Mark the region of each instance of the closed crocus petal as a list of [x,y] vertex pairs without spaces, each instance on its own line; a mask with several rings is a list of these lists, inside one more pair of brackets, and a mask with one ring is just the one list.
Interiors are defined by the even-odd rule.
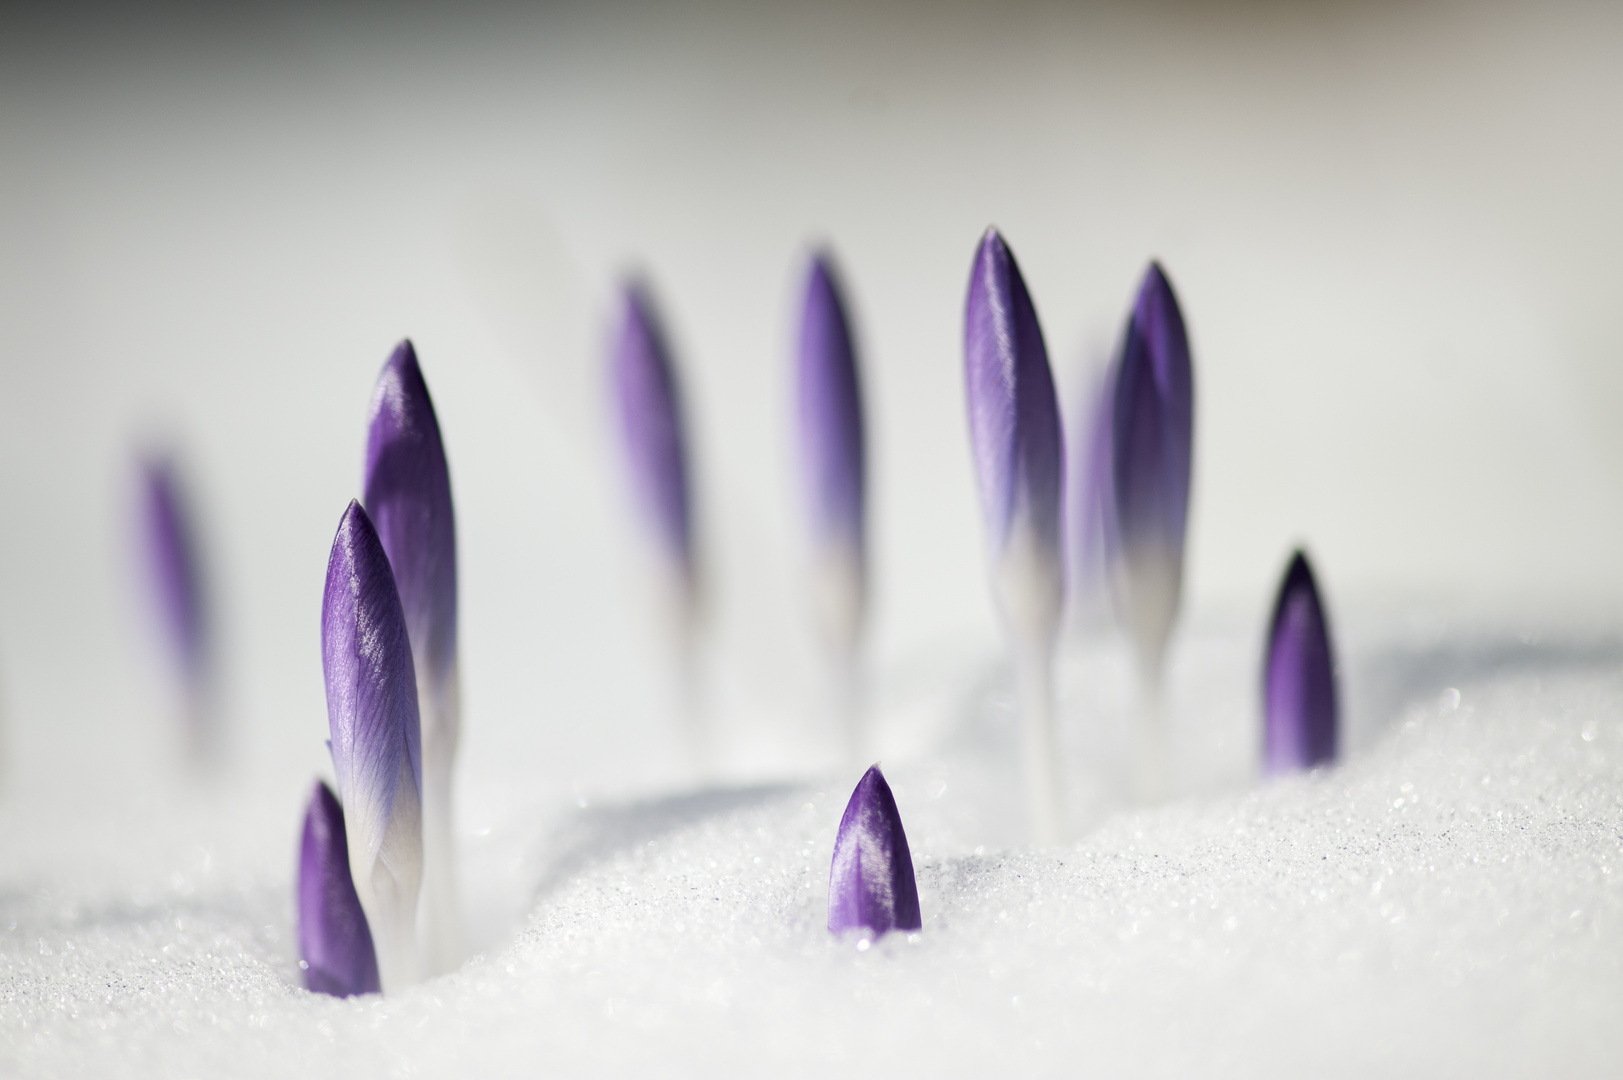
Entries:
[[1326,619],[1312,570],[1304,554],[1299,551],[1292,558],[1279,591],[1271,620],[1264,677],[1264,760],[1267,771],[1274,774],[1309,768],[1334,760],[1337,751],[1338,719],[1333,656]]
[[611,356],[611,378],[638,508],[664,552],[684,575],[692,576],[693,562],[689,476],[681,396],[664,337],[658,325],[647,290],[639,282],[625,285]]
[[381,988],[370,930],[351,878],[345,826],[339,803],[325,783],[317,781],[312,791],[304,821],[297,891],[297,927],[299,947],[306,985],[310,990],[340,997],[376,992]]
[[891,791],[877,764],[866,771],[847,805],[836,835],[830,878],[828,928],[835,933],[864,928],[878,935],[891,930],[919,930],[922,924],[913,864],[902,823]]
[[364,509],[352,499],[341,520],[329,560],[322,615],[322,646],[333,761],[346,822],[351,876],[374,935],[383,989],[392,992],[417,978],[416,913],[422,869],[420,725],[413,662],[404,617],[388,558]]
[[1126,330],[1118,366],[1112,420],[1112,490],[1123,612],[1148,676],[1158,676],[1166,644],[1180,601],[1191,464],[1193,385],[1188,341],[1176,297],[1160,266],[1152,263],[1145,275]]
[[1067,471],[1067,535],[1070,564],[1067,581],[1076,615],[1083,621],[1091,622],[1108,609],[1108,573],[1114,551],[1113,500],[1111,489],[1112,431],[1115,377],[1115,366],[1113,362],[1091,379],[1076,414],[1082,436],[1069,443],[1075,451]]
[[167,457],[155,456],[141,461],[141,518],[143,555],[166,650],[171,655],[183,693],[187,740],[192,753],[202,758],[215,749],[218,735],[213,707],[214,682],[212,630],[195,529],[174,462]]
[[806,279],[799,332],[796,371],[801,462],[812,537],[819,615],[826,636],[849,649],[858,634],[865,604],[865,441],[862,401],[850,331],[840,292],[827,254],[816,255]]
[[461,960],[460,912],[455,883],[453,836],[450,815],[451,773],[459,739],[460,705],[457,652],[457,589],[456,532],[448,469],[437,417],[411,341],[400,342],[382,369],[371,404],[364,474],[364,502],[392,568],[411,645],[422,724],[425,930],[430,967],[437,972],[451,969]]
[[965,332],[966,389],[971,437],[984,516],[994,555],[1000,605],[1017,636],[1035,641],[1052,639],[1062,598],[1061,531],[1062,438],[1054,385],[1038,319],[1016,261],[996,229],[988,229],[977,251],[966,301]]

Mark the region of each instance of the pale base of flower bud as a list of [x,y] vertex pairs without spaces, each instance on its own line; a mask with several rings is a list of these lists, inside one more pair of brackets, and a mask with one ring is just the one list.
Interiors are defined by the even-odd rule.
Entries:
[[1140,716],[1135,732],[1135,796],[1140,802],[1152,803],[1164,800],[1168,791],[1169,750],[1162,687],[1167,648],[1180,605],[1183,557],[1181,548],[1142,541],[1123,548],[1113,568],[1113,579],[1120,615],[1134,646],[1140,678]]
[[866,605],[866,586],[864,566],[859,552],[848,544],[828,543],[813,553],[809,569],[810,607],[825,655],[827,710],[841,738],[846,766],[858,769],[866,759],[860,648]]
[[1057,547],[1040,537],[1022,515],[1017,515],[994,566],[994,591],[1002,617],[1013,642],[1019,692],[1023,774],[1034,840],[1041,845],[1063,841],[1063,798],[1055,728],[1052,661],[1064,600],[1063,558]]
[[673,685],[674,718],[684,745],[691,773],[702,782],[718,769],[705,699],[703,671],[703,590],[697,574],[663,550],[650,552],[644,576],[649,585],[657,628],[665,646]]
[[411,775],[409,763],[403,759],[381,845],[374,856],[370,846],[370,832],[348,802],[350,793],[344,793],[351,872],[357,894],[371,930],[383,993],[395,993],[418,982],[421,972],[417,934],[417,916],[423,860],[421,805],[416,778]]
[[460,686],[458,665],[454,662],[443,686],[430,687],[421,676],[427,665],[418,666],[418,686],[422,723],[423,800],[423,870],[419,926],[424,972],[431,976],[456,970],[467,954],[458,883],[451,795],[451,781],[460,728]]

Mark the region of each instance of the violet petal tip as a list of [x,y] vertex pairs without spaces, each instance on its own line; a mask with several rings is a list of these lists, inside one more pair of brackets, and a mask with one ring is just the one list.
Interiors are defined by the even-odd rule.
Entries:
[[1271,618],[1264,672],[1264,761],[1267,771],[1274,774],[1309,768],[1333,761],[1338,749],[1338,715],[1334,658],[1325,613],[1313,572],[1303,552],[1294,553],[1280,587]]
[[620,315],[611,347],[611,382],[638,509],[667,555],[687,576],[693,573],[693,554],[688,453],[680,390],[667,345],[646,286],[634,280],[622,288]]
[[372,936],[351,877],[343,812],[328,785],[318,780],[313,787],[304,821],[297,888],[297,931],[305,984],[312,991],[342,997],[379,992],[380,984]]
[[828,927],[834,933],[866,928],[877,936],[891,930],[910,931],[922,928],[915,874],[907,840],[891,790],[877,764],[869,768],[859,782],[845,810],[836,835],[830,876]]

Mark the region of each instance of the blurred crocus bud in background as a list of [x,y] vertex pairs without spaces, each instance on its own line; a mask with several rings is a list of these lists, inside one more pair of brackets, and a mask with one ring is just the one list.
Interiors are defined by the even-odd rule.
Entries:
[[186,742],[194,757],[203,758],[218,750],[220,737],[217,692],[217,646],[193,509],[173,455],[153,452],[140,460],[142,555],[163,647],[172,662],[183,705]]
[[1189,345],[1177,300],[1161,267],[1153,262],[1146,271],[1126,329],[1117,369],[1112,421],[1112,489],[1117,588],[1121,615],[1137,650],[1141,673],[1147,686],[1158,689],[1168,641],[1180,604],[1191,471],[1193,387]]
[[1037,315],[1015,259],[996,229],[988,229],[977,249],[969,283],[965,313],[965,372],[970,434],[991,556],[993,591],[1013,644],[1021,699],[1025,778],[1036,837],[1045,843],[1059,838],[1061,830],[1060,787],[1053,715],[1052,654],[1064,597],[1061,502],[1064,450],[1054,384]]
[[867,608],[866,441],[861,387],[848,316],[829,253],[814,254],[805,280],[796,350],[795,376],[802,485],[810,536],[811,600],[816,623],[833,662],[836,706],[846,730],[848,755],[856,757],[860,746],[857,656]]
[[306,812],[302,836],[296,899],[296,912],[299,953],[306,986],[312,991],[342,997],[380,991],[379,975],[370,930],[351,878],[346,832],[341,807],[326,783],[315,782]]
[[1298,550],[1290,560],[1276,599],[1270,623],[1263,677],[1264,730],[1263,753],[1265,770],[1272,775],[1308,768],[1334,761],[1338,745],[1338,716],[1334,658],[1326,617],[1312,569],[1304,553]]
[[703,774],[715,764],[700,705],[697,646],[702,591],[696,546],[689,448],[681,387],[648,287],[638,279],[623,284],[610,343],[610,383],[635,511],[653,554],[655,591],[680,689],[682,723],[693,768]]
[[389,560],[364,509],[353,499],[342,516],[329,559],[322,611],[321,639],[333,762],[347,830],[350,867],[354,885],[372,931],[383,990],[393,992],[416,981],[419,973],[416,920],[422,869],[420,722],[412,654],[404,617]]
[[845,809],[836,836],[830,876],[828,926],[831,931],[868,930],[877,936],[892,930],[908,931],[921,929],[922,923],[915,874],[908,844],[893,794],[877,764],[864,773]]
[[380,373],[371,403],[363,480],[364,505],[390,562],[411,644],[422,727],[424,877],[422,898],[426,965],[430,974],[448,971],[459,965],[464,953],[451,809],[451,779],[460,733],[460,694],[457,643],[457,576],[456,531],[448,468],[436,413],[410,340],[398,344]]
[[1114,543],[1112,477],[1112,426],[1116,363],[1097,364],[1087,377],[1075,406],[1073,434],[1067,436],[1066,499],[1067,594],[1073,625],[1085,630],[1098,630],[1113,622],[1110,574]]

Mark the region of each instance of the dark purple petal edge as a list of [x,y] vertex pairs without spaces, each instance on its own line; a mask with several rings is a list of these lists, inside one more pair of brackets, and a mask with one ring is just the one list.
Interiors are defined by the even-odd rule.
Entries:
[[306,986],[313,991],[341,997],[380,992],[380,982],[370,930],[351,878],[343,813],[335,796],[323,781],[315,782],[304,820],[297,889],[297,933]]

